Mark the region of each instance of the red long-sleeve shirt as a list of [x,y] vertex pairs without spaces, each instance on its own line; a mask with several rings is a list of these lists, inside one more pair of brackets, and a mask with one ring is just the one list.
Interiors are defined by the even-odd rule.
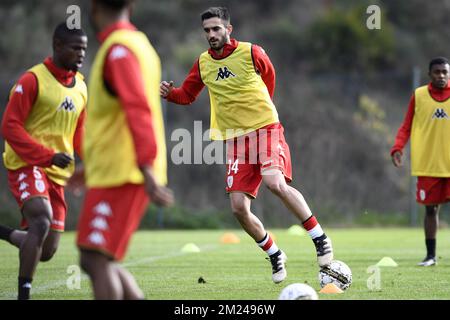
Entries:
[[[152,164],[157,155],[157,145],[152,121],[150,108],[148,104],[144,83],[138,59],[129,49],[122,45],[113,45],[108,51],[103,70],[103,77],[108,86],[118,98],[123,109],[129,126],[135,147],[138,166]],[[120,21],[109,26],[99,33],[97,36],[101,44],[114,31],[121,29],[132,30],[137,30],[130,22]]]
[[[397,151],[401,152],[409,140],[410,137],[412,124],[414,116],[415,104],[415,98],[414,93],[411,97],[409,104],[408,109],[402,124],[398,130],[396,138],[394,144],[391,149],[391,155]],[[441,102],[447,100],[450,96],[450,83],[448,83],[447,87],[443,89],[434,88],[431,83],[428,85],[428,89],[432,97],[437,101]]]
[[[2,135],[16,153],[20,156],[22,160],[29,164],[43,167],[47,167],[51,166],[51,161],[55,153],[55,151],[42,145],[33,138],[25,129],[25,123],[32,109],[38,94],[38,82],[36,76],[30,72],[26,72],[21,76],[16,85],[16,89],[19,85],[23,89],[19,92],[15,92],[11,95],[4,113],[1,127]],[[62,84],[68,86],[74,81],[75,73],[58,67],[54,63],[51,57],[44,59],[44,64],[54,77]],[[76,153],[81,156],[81,147],[84,130],[85,114],[85,110],[83,110],[78,120],[73,142]]]
[[[199,59],[197,59],[191,69],[188,75],[180,88],[174,88],[166,98],[168,101],[184,105],[190,104],[194,101],[205,86],[201,78],[199,70]],[[275,70],[268,56],[260,46],[252,44],[252,56],[255,68],[260,75],[266,86],[271,97],[273,97],[275,86]],[[207,52],[215,59],[223,59],[229,56],[237,47],[239,43],[236,39],[231,39],[230,44],[225,44],[224,46],[222,55],[218,55],[215,51],[210,48]]]

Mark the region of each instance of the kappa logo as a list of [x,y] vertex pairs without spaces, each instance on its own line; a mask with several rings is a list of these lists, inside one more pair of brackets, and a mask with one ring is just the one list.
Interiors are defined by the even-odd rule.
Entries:
[[231,76],[231,77],[235,77],[235,74],[225,66],[226,67],[220,68],[219,68],[217,77],[215,81],[227,79]]
[[29,186],[26,182],[22,181],[20,184],[19,189],[19,191],[23,191],[24,190]]
[[446,113],[444,109],[442,108],[437,108],[433,114],[432,119],[448,119],[449,117]]
[[21,84],[18,84],[15,89],[14,92],[18,93],[23,94],[23,88]]
[[122,46],[116,46],[118,47],[114,47],[114,48],[111,52],[109,58],[111,60],[115,60],[120,59],[126,57],[128,53],[127,49],[126,49]]
[[31,194],[27,191],[25,191],[21,193],[20,200],[22,201],[29,197],[30,195]]
[[96,217],[95,219],[91,221],[91,227],[95,229],[102,230],[107,230],[109,229],[108,222],[105,221],[107,220],[102,217]]
[[104,216],[112,216],[112,210],[108,202],[104,201],[102,201],[98,203],[93,209],[95,213]]
[[58,107],[57,111],[61,110],[70,111],[68,112],[76,111],[76,108],[72,101],[71,97],[66,97],[59,107]]
[[98,231],[94,231],[90,233],[88,237],[88,241],[92,243],[97,245],[101,245],[105,243],[105,239],[102,233]]
[[102,230],[102,231],[105,230],[109,229],[109,227],[107,221],[102,217],[96,217],[96,218],[92,220],[90,225],[95,229]]

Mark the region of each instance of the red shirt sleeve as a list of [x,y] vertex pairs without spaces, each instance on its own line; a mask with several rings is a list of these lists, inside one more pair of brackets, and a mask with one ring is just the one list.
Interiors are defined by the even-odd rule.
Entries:
[[139,63],[135,55],[129,49],[122,45],[114,45],[109,50],[105,64],[103,74],[106,82],[118,98],[124,110],[133,140],[136,152],[137,162],[139,166],[152,164],[157,155],[157,147],[151,114],[151,110],[148,104],[143,80]]
[[271,61],[267,54],[265,53],[264,49],[257,45],[252,45],[252,56],[255,68],[260,75],[265,84],[272,99],[273,99],[273,96],[275,88],[275,78],[276,80],[275,70]]
[[82,143],[84,136],[84,132],[85,126],[84,128],[85,123],[86,113],[86,109],[83,109],[78,119],[77,125],[73,140],[74,149],[78,156],[82,159]]
[[409,103],[408,110],[405,116],[404,120],[402,124],[398,130],[394,145],[391,149],[391,156],[394,152],[398,151],[402,152],[403,148],[407,143],[410,137],[413,118],[414,118],[415,102],[415,98],[413,94]]
[[174,88],[166,98],[169,101],[178,104],[184,105],[191,104],[198,96],[201,91],[204,87],[204,84],[201,78],[199,68],[199,60],[197,59],[191,69],[188,75],[180,88]]
[[30,165],[44,167],[48,167],[52,165],[51,161],[54,155],[54,151],[42,145],[31,136],[25,129],[25,123],[29,114],[31,111],[37,96],[38,88],[37,80],[34,74],[27,72],[18,80],[15,89],[10,98],[3,116],[1,127],[2,134],[4,138],[21,159]]

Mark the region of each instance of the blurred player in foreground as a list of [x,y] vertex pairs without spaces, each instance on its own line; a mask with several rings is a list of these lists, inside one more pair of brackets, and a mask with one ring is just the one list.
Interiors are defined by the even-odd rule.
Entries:
[[129,21],[133,0],[92,0],[91,5],[91,20],[97,33],[97,37],[101,44],[92,66],[89,85],[90,98],[88,104],[88,114],[83,152],[87,191],[78,226],[77,242],[80,252],[80,264],[90,277],[95,299],[142,299],[144,296],[132,275],[118,263],[125,255],[130,238],[139,225],[150,199],[154,204],[164,206],[172,204],[173,200],[172,192],[163,186],[167,183],[166,170],[166,153],[164,131],[160,100],[158,92],[161,69],[159,57],[144,33],[137,30]]

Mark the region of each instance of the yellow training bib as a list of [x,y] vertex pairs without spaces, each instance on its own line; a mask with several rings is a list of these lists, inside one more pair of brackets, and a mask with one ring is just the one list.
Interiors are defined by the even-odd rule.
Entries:
[[210,137],[214,140],[223,140],[236,137],[249,132],[254,131],[269,124],[278,122],[278,114],[266,86],[261,77],[256,72],[253,62],[251,50],[251,43],[241,42],[231,55],[223,59],[217,60],[212,57],[207,51],[201,54],[199,60],[200,72],[203,83],[208,87],[211,107],[211,128]]
[[136,154],[130,130],[122,107],[117,97],[111,95],[106,89],[103,77],[103,68],[108,50],[113,45],[122,44],[136,56],[140,65],[146,91],[146,96],[151,109],[152,120],[157,142],[157,156],[153,165],[154,173],[158,182],[163,185],[167,183],[167,164],[164,125],[159,92],[159,85],[161,77],[161,67],[159,57],[144,33],[138,31],[124,30],[119,30],[112,33],[100,47],[92,67],[89,85],[90,96],[88,106],[88,114],[83,149],[87,186],[92,187],[111,187],[131,183],[138,184],[143,183],[143,176],[137,165]]
[[417,176],[444,177],[450,177],[450,99],[443,102],[439,102],[433,99],[430,94],[427,86],[423,86],[415,90],[415,108],[411,134],[411,161],[412,175]]
[[[81,74],[77,73],[75,79],[75,83],[73,87],[67,87],[61,84],[51,73],[43,63],[33,66],[29,71],[36,76],[38,84],[38,94],[35,102],[25,124],[25,129],[36,141],[45,146],[52,149],[56,152],[65,152],[74,156],[73,139],[77,125],[79,116],[85,107],[87,102],[87,90],[86,85]],[[51,180],[61,185],[65,185],[75,169],[73,161],[68,167],[64,169],[54,166],[43,169]],[[9,144],[5,141],[5,151],[3,155],[4,164],[7,169],[15,170],[28,165],[14,151]],[[11,92],[14,92],[14,87]]]

